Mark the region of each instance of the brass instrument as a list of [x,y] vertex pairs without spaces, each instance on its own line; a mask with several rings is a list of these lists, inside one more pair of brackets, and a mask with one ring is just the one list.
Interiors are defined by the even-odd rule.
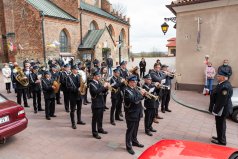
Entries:
[[142,90],[143,90],[147,93],[146,94],[145,96],[150,99],[152,99],[152,98],[156,100],[157,100],[161,97],[151,94],[153,93],[151,93],[147,91],[141,87],[138,87],[137,85],[137,89]]
[[29,84],[29,80],[26,76],[23,71],[20,67],[17,67],[16,70],[17,70],[17,74],[16,77],[15,77],[18,82],[23,86],[27,87]]
[[79,94],[81,95],[85,95],[86,93],[87,86],[87,82],[83,80],[82,76],[80,76],[80,81]]
[[[102,85],[106,84],[104,83],[109,83],[109,79],[104,76],[99,80]],[[109,91],[116,93],[118,90],[118,89],[113,88],[113,85],[109,85],[108,88]]]
[[60,84],[61,85],[59,81],[59,77],[57,80],[53,81],[53,86],[55,87],[54,92],[55,94],[59,92],[60,88]]

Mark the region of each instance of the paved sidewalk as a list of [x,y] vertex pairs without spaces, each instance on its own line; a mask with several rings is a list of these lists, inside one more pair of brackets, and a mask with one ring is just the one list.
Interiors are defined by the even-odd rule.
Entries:
[[[31,98],[29,101],[30,108],[26,108],[26,113],[29,120],[28,128],[24,131],[10,138],[5,145],[0,145],[0,158],[3,159],[66,159],[83,159],[87,158],[94,159],[132,159],[136,158],[145,150],[153,144],[162,139],[179,139],[210,143],[211,136],[216,135],[214,116],[184,107],[171,100],[170,105],[171,113],[159,114],[165,118],[158,124],[153,125],[158,132],[151,137],[145,135],[143,119],[141,120],[138,135],[138,140],[146,146],[143,148],[134,148],[136,155],[132,156],[127,153],[125,147],[125,136],[126,126],[125,121],[121,122],[116,122],[117,126],[111,126],[109,118],[110,111],[108,109],[104,115],[104,129],[110,133],[106,135],[103,135],[101,140],[94,139],[91,134],[91,112],[90,105],[83,105],[82,112],[82,118],[87,124],[84,126],[78,125],[76,131],[71,128],[70,118],[69,114],[64,111],[64,105],[56,105],[56,115],[58,116],[50,121],[45,120],[44,111],[34,115]],[[227,138],[228,146],[238,148],[238,124],[227,119]],[[16,102],[16,93],[6,94],[5,86],[1,81],[0,86],[0,92],[10,99]],[[202,98],[190,92],[186,97],[199,102]],[[107,106],[111,108],[110,96],[107,97]],[[44,107],[44,102],[41,103]]]

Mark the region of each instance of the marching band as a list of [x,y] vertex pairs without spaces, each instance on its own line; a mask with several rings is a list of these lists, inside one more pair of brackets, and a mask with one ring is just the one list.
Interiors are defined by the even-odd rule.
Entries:
[[[161,113],[170,112],[169,105],[171,90],[171,81],[174,77],[175,74],[168,71],[168,66],[155,63],[154,69],[150,70],[149,73],[140,79],[138,71],[138,67],[128,70],[126,61],[122,61],[119,66],[114,69],[112,76],[109,76],[107,67],[100,68],[100,64],[98,60],[93,61],[94,67],[89,70],[88,63],[79,63],[70,67],[70,64],[65,64],[63,67],[56,63],[53,63],[49,66],[50,70],[46,70],[44,66],[40,67],[36,65],[30,68],[29,63],[25,63],[24,70],[17,66],[16,65],[13,75],[13,82],[16,86],[17,98],[17,103],[22,104],[21,99],[23,95],[24,107],[29,107],[27,100],[27,94],[33,97],[33,102],[34,112],[43,111],[41,103],[41,92],[43,92],[45,103],[45,116],[47,120],[51,120],[52,117],[56,117],[55,112],[55,104],[61,104],[60,99],[60,92],[63,91],[64,105],[65,111],[70,114],[72,129],[76,129],[77,128],[76,124],[84,125],[86,124],[81,117],[81,113],[82,105],[88,105],[87,97],[88,91],[91,96],[91,100],[92,120],[91,124],[92,128],[92,136],[97,139],[101,139],[98,133],[107,134],[108,132],[103,129],[103,117],[105,109],[109,109],[106,104],[108,94],[111,93],[110,123],[114,126],[116,125],[115,120],[119,121],[123,121],[122,117],[125,115],[126,125],[127,125],[126,138],[126,148],[129,154],[134,154],[135,153],[132,146],[145,147],[137,139],[137,134],[140,121],[144,114],[145,135],[152,136],[156,130],[152,127],[153,123],[158,123],[158,119],[164,119],[159,116],[159,107],[161,103]],[[75,110],[77,118],[75,122]],[[123,109],[125,113],[123,116]]]

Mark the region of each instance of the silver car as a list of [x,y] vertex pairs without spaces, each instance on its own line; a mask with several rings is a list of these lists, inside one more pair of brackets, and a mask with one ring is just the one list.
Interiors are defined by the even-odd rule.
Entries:
[[236,122],[238,122],[238,88],[234,88],[233,91],[233,95],[231,101],[232,99],[233,108],[233,112],[231,118],[232,116],[232,120],[234,120]]

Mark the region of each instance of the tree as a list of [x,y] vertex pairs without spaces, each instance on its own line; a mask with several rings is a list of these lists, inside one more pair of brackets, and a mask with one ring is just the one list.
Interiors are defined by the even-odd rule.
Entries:
[[121,3],[119,2],[112,4],[113,9],[116,11],[118,11],[119,14],[126,15],[127,9],[127,7]]

